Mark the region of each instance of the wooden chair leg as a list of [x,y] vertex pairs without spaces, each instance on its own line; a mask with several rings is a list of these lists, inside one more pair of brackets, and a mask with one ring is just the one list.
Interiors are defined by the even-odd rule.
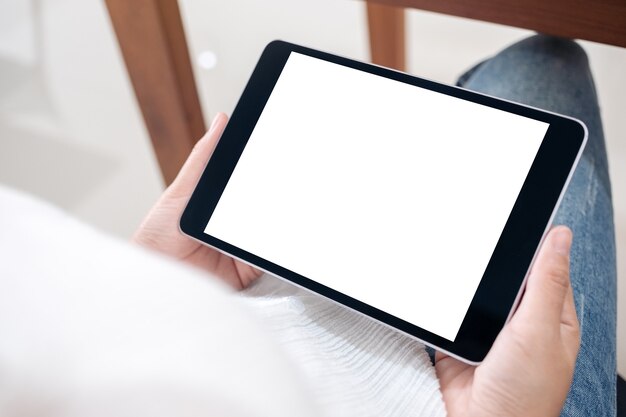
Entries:
[[384,66],[404,71],[406,66],[405,51],[405,20],[404,9],[400,7],[394,7],[382,4],[375,3],[367,1],[367,9],[370,49],[372,62],[378,65]]
[[169,184],[175,177],[194,144],[205,133],[205,126],[191,66],[186,40],[178,6],[177,0],[105,0],[109,12],[135,93],[144,118],[165,183]]

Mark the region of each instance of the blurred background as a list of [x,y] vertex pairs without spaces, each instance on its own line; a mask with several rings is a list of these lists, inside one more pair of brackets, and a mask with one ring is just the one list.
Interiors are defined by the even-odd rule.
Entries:
[[[0,183],[38,195],[98,228],[124,239],[129,237],[163,189],[163,183],[104,3],[98,0],[0,0]],[[264,46],[270,41],[278,38],[361,60],[369,60],[365,4],[355,0],[231,0],[227,1],[179,0],[193,67],[207,124],[218,111],[231,112]],[[466,68],[531,33],[525,30],[420,11],[408,11],[407,16],[407,49],[408,71],[419,76],[452,84]],[[613,186],[618,255],[618,366],[621,374],[626,375],[626,189],[626,57],[626,49],[588,42],[581,42],[589,55],[598,90],[606,135]]]

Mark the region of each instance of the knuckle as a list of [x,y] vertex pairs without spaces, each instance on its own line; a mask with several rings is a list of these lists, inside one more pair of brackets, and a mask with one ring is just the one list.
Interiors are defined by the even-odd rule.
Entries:
[[554,285],[562,288],[566,289],[570,286],[569,277],[569,269],[566,265],[558,264],[553,265],[544,272],[546,279]]

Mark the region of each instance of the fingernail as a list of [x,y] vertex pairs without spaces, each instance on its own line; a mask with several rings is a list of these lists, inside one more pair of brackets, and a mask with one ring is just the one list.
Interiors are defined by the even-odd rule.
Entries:
[[217,126],[219,119],[221,119],[221,114],[218,114],[213,120],[211,124],[208,132],[209,134],[213,132],[213,131]]
[[558,253],[562,255],[569,256],[571,246],[572,238],[572,233],[569,228],[564,227],[560,227],[553,232],[552,242],[554,250]]

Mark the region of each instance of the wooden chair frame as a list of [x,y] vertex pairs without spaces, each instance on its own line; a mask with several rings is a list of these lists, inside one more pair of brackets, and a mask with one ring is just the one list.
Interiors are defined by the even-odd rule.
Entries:
[[[105,0],[134,89],[166,184],[173,180],[196,140],[205,132],[205,126],[193,74],[177,0]],[[367,0],[367,11],[372,62],[405,71],[405,8],[414,8],[523,28],[558,36],[581,39],[626,47],[626,0],[464,0]]]

